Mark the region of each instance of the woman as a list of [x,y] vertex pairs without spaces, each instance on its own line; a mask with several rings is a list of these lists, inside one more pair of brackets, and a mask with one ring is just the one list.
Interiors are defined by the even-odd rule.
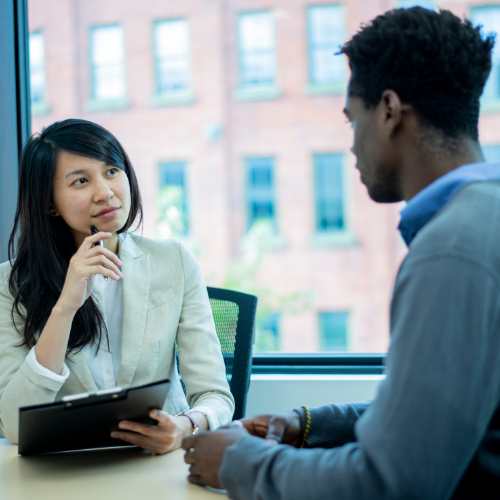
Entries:
[[[127,155],[115,137],[102,127],[88,121],[71,119],[55,123],[29,139],[21,157],[19,176],[19,195],[14,227],[9,244],[9,261],[0,266],[0,433],[17,443],[19,407],[55,401],[65,395],[115,387],[127,388],[166,378],[172,381],[163,411],[153,411],[150,416],[159,422],[157,427],[125,421],[113,436],[157,453],[164,453],[180,447],[182,438],[197,428],[211,430],[230,421],[235,405],[227,383],[219,342],[216,334],[205,284],[197,260],[176,240],[155,240],[127,233],[134,221],[142,222],[142,207],[136,176]],[[176,341],[181,375],[186,388],[185,396],[178,377],[175,356]],[[17,252],[14,259],[14,238],[18,234]],[[92,235],[91,225],[99,231]]]

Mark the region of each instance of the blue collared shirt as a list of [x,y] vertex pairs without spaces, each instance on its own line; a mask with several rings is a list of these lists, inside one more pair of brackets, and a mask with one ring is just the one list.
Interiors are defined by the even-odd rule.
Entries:
[[448,173],[441,177],[425,188],[412,198],[401,212],[401,219],[398,228],[404,241],[409,245],[420,229],[442,208],[447,204],[460,188],[470,183],[475,182],[495,180],[500,180],[500,164],[496,163],[475,163],[461,166]]

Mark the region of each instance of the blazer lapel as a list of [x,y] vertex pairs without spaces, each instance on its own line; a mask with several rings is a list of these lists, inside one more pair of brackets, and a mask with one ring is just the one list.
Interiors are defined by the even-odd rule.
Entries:
[[120,242],[119,256],[122,263],[121,270],[123,274],[123,313],[121,359],[120,368],[117,385],[123,388],[127,388],[131,386],[140,356],[145,330],[146,317],[150,284],[150,265],[149,254],[144,254],[134,241],[130,235],[126,234]]

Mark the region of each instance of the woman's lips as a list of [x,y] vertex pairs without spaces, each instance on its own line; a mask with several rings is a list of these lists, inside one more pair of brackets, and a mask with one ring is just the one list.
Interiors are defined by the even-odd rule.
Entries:
[[108,219],[114,217],[117,213],[119,209],[120,208],[117,208],[99,215],[93,216],[97,218]]

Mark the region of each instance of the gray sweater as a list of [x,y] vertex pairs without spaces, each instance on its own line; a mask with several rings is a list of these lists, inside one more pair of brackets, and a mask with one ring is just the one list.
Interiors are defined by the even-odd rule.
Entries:
[[398,272],[391,308],[391,343],[386,362],[386,378],[380,385],[376,398],[372,403],[323,406],[312,410],[312,427],[307,443],[309,449],[297,449],[284,445],[271,445],[259,438],[246,435],[226,450],[219,476],[231,499],[286,500],[306,500],[423,499],[428,500],[500,498],[500,181],[489,181],[466,185],[423,227],[411,243],[409,253]]

